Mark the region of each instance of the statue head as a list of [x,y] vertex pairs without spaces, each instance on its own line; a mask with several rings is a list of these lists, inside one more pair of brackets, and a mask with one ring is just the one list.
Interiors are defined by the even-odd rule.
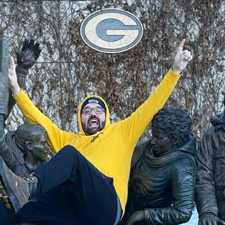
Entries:
[[14,135],[16,145],[17,145],[22,152],[23,152],[25,161],[27,159],[33,161],[46,161],[48,156],[47,145],[47,135],[46,131],[42,126],[31,124],[22,124],[15,132],[15,137]]
[[189,140],[191,132],[192,120],[187,112],[184,111],[178,108],[164,108],[158,112],[154,117],[152,123],[152,132],[153,138],[151,142],[153,145],[153,147],[155,155],[158,155],[164,153],[168,151],[176,146],[181,146],[187,142]]

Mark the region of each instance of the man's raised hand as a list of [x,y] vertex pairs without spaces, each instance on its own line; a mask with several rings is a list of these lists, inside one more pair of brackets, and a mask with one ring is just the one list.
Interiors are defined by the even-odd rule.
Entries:
[[193,57],[192,56],[190,51],[188,50],[183,50],[184,42],[185,44],[185,39],[183,39],[179,45],[178,48],[177,53],[176,53],[172,67],[172,70],[177,73],[181,73],[186,67],[189,62],[190,61],[191,61]]
[[9,86],[13,94],[18,94],[20,91],[21,90],[18,83],[17,79],[16,70],[15,72],[16,65],[15,65],[13,57],[10,57],[9,64],[8,79],[9,77]]

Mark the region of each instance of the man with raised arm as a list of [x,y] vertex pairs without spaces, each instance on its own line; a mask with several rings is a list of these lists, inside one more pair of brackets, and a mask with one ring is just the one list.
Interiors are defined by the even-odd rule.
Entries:
[[[70,217],[70,221],[65,221],[61,224],[81,224],[104,225],[117,224],[122,216],[124,212],[127,199],[128,185],[128,181],[133,150],[139,138],[143,133],[155,114],[162,108],[173,90],[180,77],[179,73],[183,71],[192,58],[191,53],[187,50],[183,50],[184,41],[183,39],[178,48],[172,67],[156,89],[140,107],[126,119],[116,123],[110,123],[109,109],[105,101],[100,97],[95,95],[85,98],[80,105],[78,111],[78,119],[80,132],[78,134],[64,131],[60,129],[48,118],[37,109],[29,98],[19,86],[17,82],[14,62],[12,57],[9,72],[9,83],[17,104],[28,121],[43,126],[47,132],[49,146],[58,153],[49,162],[35,170],[26,180],[15,175],[7,169],[3,162],[0,159],[0,180],[2,184],[0,190],[3,196],[8,197],[10,203],[17,213],[27,202],[45,194],[51,194],[51,190],[59,186],[65,186],[70,197],[70,203],[67,209],[68,216],[63,219]],[[34,204],[30,211],[29,215],[22,215],[16,220],[19,222],[37,221],[41,217],[45,217],[49,224],[60,224],[59,221],[55,221],[55,217],[61,215],[61,207],[49,208],[44,206],[37,209]]]

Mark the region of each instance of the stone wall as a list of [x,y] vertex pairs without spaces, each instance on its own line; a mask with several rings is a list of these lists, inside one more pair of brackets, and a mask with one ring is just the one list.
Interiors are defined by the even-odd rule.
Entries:
[[[26,90],[37,106],[61,128],[70,131],[78,132],[76,112],[79,104],[86,95],[93,94],[101,95],[107,102],[111,111],[111,118],[113,122],[126,118],[146,99],[170,68],[178,45],[182,39],[186,39],[185,48],[191,50],[194,56],[192,61],[183,73],[178,85],[166,105],[172,107],[179,107],[189,112],[194,120],[193,131],[200,139],[205,129],[209,126],[209,119],[212,114],[223,112],[222,96],[221,92],[225,87],[224,75],[225,65],[225,0],[144,0],[128,1],[124,0],[72,1],[17,0],[7,1],[1,0],[0,5],[0,36],[6,36],[9,41],[11,55],[15,55],[13,49],[21,46],[24,38],[33,39],[39,42],[43,50],[37,63],[30,72],[26,82]],[[144,32],[142,40],[131,50],[117,54],[109,54],[97,52],[86,45],[81,39],[79,29],[84,18],[94,11],[109,7],[123,9],[132,13],[138,17],[143,24]],[[19,110],[15,108],[7,121],[9,129],[14,129],[24,121]],[[142,138],[150,136],[149,129]]]

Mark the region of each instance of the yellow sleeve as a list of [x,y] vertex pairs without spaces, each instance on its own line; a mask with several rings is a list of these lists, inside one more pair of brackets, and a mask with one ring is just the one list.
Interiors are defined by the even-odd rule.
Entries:
[[66,131],[61,130],[47,117],[37,108],[23,90],[21,90],[18,94],[14,95],[13,96],[18,106],[22,112],[24,116],[28,121],[29,123],[33,124],[37,124],[45,128],[46,132],[47,132],[48,142],[49,147],[56,152],[58,152],[66,143],[69,135]]
[[135,142],[138,141],[139,138],[143,133],[153,118],[156,113],[161,109],[162,109],[164,105],[168,99],[177,83],[180,77],[180,75],[170,70],[163,79],[154,91],[142,105],[129,117],[123,121],[122,120],[121,126],[123,130],[123,134],[127,135],[126,136],[125,139],[127,140],[131,140]]

